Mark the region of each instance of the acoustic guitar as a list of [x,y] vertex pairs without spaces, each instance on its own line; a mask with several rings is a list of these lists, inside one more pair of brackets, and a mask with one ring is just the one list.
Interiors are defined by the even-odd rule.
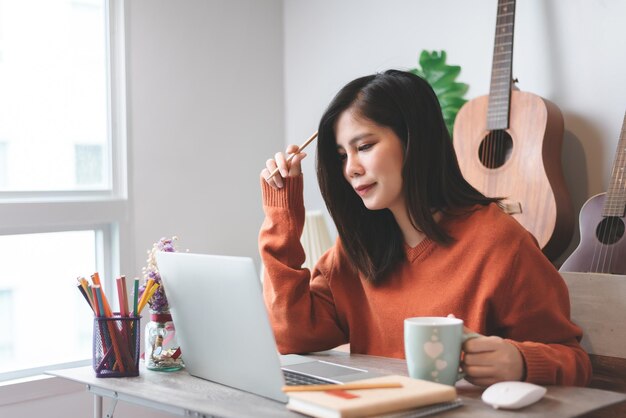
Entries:
[[626,165],[626,114],[625,114],[613,167],[608,191],[591,197],[582,207],[579,218],[581,236],[581,240],[578,246],[561,267],[560,271],[577,272],[590,272],[626,275],[626,238],[624,240],[626,207],[626,179],[625,175]]
[[546,256],[553,260],[562,253],[570,242],[574,225],[574,216],[571,201],[562,172],[561,157],[564,124],[562,115],[558,107],[549,101],[533,94],[512,89],[511,71],[512,67],[515,0],[499,0],[489,96],[478,97],[466,103],[460,110],[455,121],[453,136],[454,146],[462,173],[470,184],[487,196],[503,198],[504,209],[533,234]]

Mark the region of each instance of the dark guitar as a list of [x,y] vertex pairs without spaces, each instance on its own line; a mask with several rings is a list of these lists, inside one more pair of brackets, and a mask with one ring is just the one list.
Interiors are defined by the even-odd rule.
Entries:
[[487,196],[504,198],[505,210],[534,235],[543,251],[551,259],[556,259],[570,243],[574,225],[574,216],[571,201],[562,172],[561,151],[563,136],[563,117],[558,107],[549,101],[530,93],[513,90],[511,72],[512,67],[515,0],[499,0],[489,96],[475,98],[464,105],[456,117],[453,136],[455,149],[463,176],[477,189]]
[[560,271],[581,272],[593,272],[615,274],[626,274],[626,238],[624,240],[626,207],[626,114],[625,114],[610,181],[608,191],[591,197],[583,206],[580,213],[580,224],[581,240],[578,246],[561,267]]

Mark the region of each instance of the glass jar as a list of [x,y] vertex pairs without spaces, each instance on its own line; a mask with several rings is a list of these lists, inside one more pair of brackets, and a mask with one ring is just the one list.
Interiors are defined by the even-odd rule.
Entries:
[[161,312],[155,312],[151,311],[150,320],[146,325],[145,332],[145,365],[147,369],[161,371],[173,371],[180,370],[183,366],[180,349],[176,338],[174,325],[169,311]]

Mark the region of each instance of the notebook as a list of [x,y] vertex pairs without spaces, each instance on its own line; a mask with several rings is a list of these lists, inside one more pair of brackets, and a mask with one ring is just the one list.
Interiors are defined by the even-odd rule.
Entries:
[[341,391],[313,391],[289,392],[290,399],[286,408],[317,418],[336,418],[396,416],[403,416],[408,417],[423,416],[460,406],[455,387],[438,383],[397,375],[390,375],[376,378],[362,380],[361,383],[400,383],[403,387]]
[[157,252],[156,259],[167,297],[186,368],[191,375],[239,389],[282,402],[287,402],[288,398],[281,389],[285,384],[282,369],[334,383],[340,383],[379,376],[380,374],[363,369],[349,367],[296,355],[279,356],[263,299],[261,286],[252,258],[168,252]]

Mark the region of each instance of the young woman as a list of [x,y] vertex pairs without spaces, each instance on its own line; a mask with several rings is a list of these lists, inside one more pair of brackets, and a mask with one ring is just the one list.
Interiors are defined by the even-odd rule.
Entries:
[[[265,219],[259,237],[260,250],[265,269],[264,294],[280,352],[297,353],[325,350],[349,342],[353,353],[403,358],[403,319],[408,317],[453,315],[464,320],[466,327],[485,336],[465,342],[463,367],[469,381],[482,386],[505,380],[524,380],[540,384],[587,385],[591,374],[590,360],[579,344],[581,330],[570,321],[568,291],[559,274],[541,252],[531,234],[499,208],[497,199],[487,198],[464,180],[434,92],[423,79],[406,72],[392,70],[350,81],[334,98],[319,123],[317,172],[320,189],[339,236],[334,246],[321,257],[312,272],[301,268],[305,255],[299,240],[304,221],[301,163],[306,153],[297,153],[289,164],[283,152],[268,160],[261,174]],[[269,179],[269,173],[278,166],[280,173]],[[296,153],[298,146],[288,146],[287,153]]]

